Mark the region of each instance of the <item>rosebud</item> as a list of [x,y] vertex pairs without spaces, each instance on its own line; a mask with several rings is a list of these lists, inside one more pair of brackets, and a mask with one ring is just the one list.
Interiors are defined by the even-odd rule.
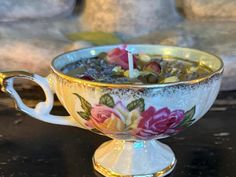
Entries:
[[159,63],[155,61],[152,61],[148,63],[143,67],[143,71],[147,71],[151,72],[155,74],[160,74],[161,70],[161,67]]
[[[111,64],[115,64],[121,66],[121,68],[126,70],[129,69],[128,56],[128,51],[126,49],[122,48],[114,48],[114,49],[108,52],[107,55],[107,59],[106,57],[107,62]],[[137,66],[137,59],[133,54],[133,58],[134,68],[138,67]]]
[[77,77],[80,79],[91,81],[94,81],[95,80],[92,76],[88,75],[82,75]]

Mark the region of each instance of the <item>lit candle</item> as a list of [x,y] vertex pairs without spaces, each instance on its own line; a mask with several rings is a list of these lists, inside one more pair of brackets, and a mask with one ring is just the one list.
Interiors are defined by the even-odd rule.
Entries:
[[129,78],[134,78],[134,67],[133,58],[133,54],[129,52],[128,51],[128,56],[129,70]]

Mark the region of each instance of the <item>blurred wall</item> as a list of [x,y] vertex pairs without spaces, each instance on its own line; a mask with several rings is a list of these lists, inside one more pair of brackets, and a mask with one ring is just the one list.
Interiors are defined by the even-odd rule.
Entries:
[[146,43],[171,45],[195,48],[213,53],[222,57],[225,63],[225,70],[222,89],[227,90],[235,89],[236,59],[236,0],[141,0],[56,0],[42,0],[38,1],[26,0],[0,0],[0,71],[5,70],[27,70],[45,75],[49,74],[49,66],[52,59],[56,56],[66,51],[94,45],[91,41],[78,39],[72,39],[69,37],[71,33],[79,34],[84,31],[97,32],[99,31],[112,33],[124,43]]

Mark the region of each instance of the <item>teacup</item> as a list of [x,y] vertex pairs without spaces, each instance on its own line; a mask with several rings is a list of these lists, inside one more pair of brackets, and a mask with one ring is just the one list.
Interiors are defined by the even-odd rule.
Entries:
[[[106,83],[84,80],[67,75],[64,71],[66,65],[74,63],[79,60],[84,60],[95,56],[102,52],[107,52],[118,46],[105,46],[83,49],[65,53],[55,58],[52,62],[51,67],[52,71],[50,75],[46,78],[26,72],[18,71],[4,72],[0,73],[0,82],[3,91],[9,93],[11,97],[15,100],[17,107],[22,111],[31,116],[43,121],[55,124],[75,126],[80,128],[87,129],[96,133],[108,136],[114,140],[105,143],[96,150],[93,160],[94,168],[100,173],[105,176],[126,176],[126,177],[147,175],[160,176],[164,176],[172,171],[176,163],[176,159],[174,154],[168,146],[155,140],[164,138],[175,134],[190,126],[202,117],[209,109],[213,103],[219,91],[223,69],[223,63],[221,59],[215,56],[202,51],[192,49],[166,46],[152,45],[128,45],[128,47],[133,48],[136,52],[141,53],[151,54],[194,61],[206,66],[213,71],[205,77],[192,80],[161,84],[120,84]],[[34,109],[26,106],[21,99],[13,87],[14,79],[19,77],[31,80],[41,86],[45,93],[46,97],[46,101],[38,104]],[[65,117],[51,115],[50,112],[53,106],[53,94],[56,93],[60,101],[70,115]]]

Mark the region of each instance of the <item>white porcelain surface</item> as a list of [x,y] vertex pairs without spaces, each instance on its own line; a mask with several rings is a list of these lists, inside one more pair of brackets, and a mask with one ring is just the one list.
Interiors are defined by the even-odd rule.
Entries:
[[[100,83],[73,78],[62,72],[66,64],[73,64],[74,62],[95,56],[101,52],[106,52],[118,46],[109,46],[97,47],[75,51],[58,56],[52,63],[52,73],[46,79],[37,75],[24,72],[10,72],[0,73],[0,83],[2,86],[2,90],[8,93],[14,98],[19,109],[28,114],[40,120],[55,124],[75,126],[86,129],[116,139],[112,141],[105,143],[96,150],[94,157],[94,165],[95,169],[105,175],[110,177],[135,176],[157,174],[162,177],[172,171],[176,162],[174,154],[168,146],[154,140],[174,135],[190,126],[202,117],[206,113],[213,103],[218,93],[222,77],[223,67],[222,61],[213,55],[193,49],[188,49],[175,47],[152,45],[128,45],[134,52],[176,57],[189,60],[196,61],[210,68],[213,72],[205,77],[190,81],[185,81],[163,84],[144,85],[124,84]],[[40,85],[44,91],[46,96],[46,101],[38,104],[35,109],[30,108],[25,105],[15,90],[13,86],[14,79],[18,77],[28,79],[33,81]],[[53,104],[53,95],[55,91],[59,99],[70,115],[68,116],[55,116],[50,114]]]
[[[103,134],[112,138],[128,140],[162,138],[178,133],[198,120],[206,113],[213,103],[218,93],[222,77],[220,68],[222,64],[215,56],[197,50],[174,47],[150,45],[128,45],[129,49],[137,53],[144,53],[181,58],[201,63],[212,69],[214,73],[205,78],[193,81],[181,82],[167,84],[151,85],[144,87],[137,85],[125,86],[117,84],[113,84],[89,82],[84,82],[84,80],[68,77],[64,73],[63,68],[68,64],[94,56],[102,52],[106,52],[117,46],[110,46],[89,48],[71,52],[57,57],[53,62],[53,68],[54,72],[50,75],[52,83],[51,84],[60,100],[72,117],[78,124],[79,126]],[[149,119],[143,115],[150,113],[151,109],[157,112],[161,111],[166,114],[174,115],[176,121],[169,124],[160,125],[157,129],[150,132],[141,121],[143,118],[147,120]],[[92,115],[85,120],[78,112],[86,112],[82,107],[81,99],[85,100],[90,106],[92,110],[100,111],[99,115],[94,115],[92,111],[87,113]],[[143,110],[139,112],[135,109],[131,111],[127,111],[127,106],[133,101],[142,100],[144,105]],[[109,95],[114,103],[111,110],[109,107],[99,107],[101,98],[105,95]],[[95,122],[96,117],[103,117],[103,113],[109,111],[118,116],[110,117],[105,124],[99,123],[105,121],[100,119],[100,122]],[[188,124],[181,127],[178,126],[184,121],[183,117],[186,117],[189,111],[192,111],[192,116]],[[179,118],[177,112],[182,114]],[[161,115],[157,113],[153,117]],[[166,121],[169,121],[168,117],[165,117]]]
[[115,173],[122,175],[131,175],[129,174],[138,175],[153,174],[162,170],[175,163],[176,160],[173,151],[166,145],[154,140],[146,141],[128,142],[120,140],[111,140],[113,141],[106,142],[99,147],[96,151],[94,155],[94,159],[96,163],[98,163],[102,166],[107,168]]

